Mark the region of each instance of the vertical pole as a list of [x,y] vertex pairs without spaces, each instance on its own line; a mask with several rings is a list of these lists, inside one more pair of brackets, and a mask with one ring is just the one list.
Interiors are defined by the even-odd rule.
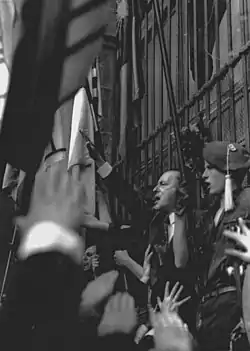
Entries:
[[250,40],[250,35],[249,20],[250,13],[249,12],[250,10],[249,9],[250,5],[248,0],[245,0],[244,6],[245,12],[245,16],[246,32],[246,41]]
[[[176,0],[176,14],[175,12],[176,20],[176,31],[175,35],[176,57],[176,71],[175,76],[176,74],[175,92],[175,96],[176,104],[177,108],[179,108],[180,88],[180,80],[179,61],[179,47],[180,45],[179,40],[180,36],[179,27],[179,0]],[[171,58],[170,61],[171,63]]]
[[[190,53],[189,44],[189,34],[188,36],[189,30],[189,14],[188,1],[184,1],[184,12],[185,16],[184,27],[184,54],[185,60],[184,58],[185,76],[185,84],[184,82],[185,90],[184,88],[185,103],[187,103],[189,99],[189,57]],[[189,123],[189,110],[188,106],[185,110],[185,125],[187,126]]]
[[[248,0],[245,0],[245,12],[246,16],[245,14],[246,26],[246,41],[249,41],[250,39],[250,30],[249,23],[250,17],[249,19],[250,15],[250,5]],[[248,53],[248,82],[250,82],[250,56]]]
[[[155,31],[155,14],[153,10],[153,14],[152,35],[152,82],[151,86],[152,96],[151,94],[152,98],[151,104],[152,106],[151,123],[152,130],[154,133],[155,129],[155,117],[156,119],[155,110],[155,86],[156,88],[155,81]],[[152,163],[152,184],[155,184],[156,182],[156,140],[157,136],[155,136],[152,141],[152,151],[151,155]]]
[[[244,6],[245,12],[245,19],[246,37],[246,41],[249,41],[250,39],[250,30],[249,26],[250,14],[250,7],[249,0],[245,0],[245,8]],[[249,105],[249,93],[250,75],[250,55],[248,52],[247,61],[247,71],[248,89],[248,107]],[[250,117],[248,114],[248,128],[250,127],[250,123],[249,119]],[[250,145],[250,140],[248,142],[248,149]],[[248,133],[248,139],[250,139],[250,136]]]
[[[160,73],[161,71],[160,78],[160,120],[161,126],[163,123],[163,113],[164,109],[163,100],[163,66],[162,59],[161,57]],[[164,173],[163,172],[163,158],[164,138],[164,132],[162,131],[161,130],[159,142],[160,140],[159,149],[159,164],[160,174]],[[161,20],[162,28],[164,28],[164,24],[163,22],[164,18],[163,14],[164,8],[164,0],[161,0]]]
[[[145,68],[145,108],[144,113],[145,111],[144,128],[144,138],[148,138],[148,97],[149,99],[148,91],[148,4],[147,4],[145,16],[145,27],[144,42]],[[144,152],[145,172],[145,187],[147,187],[148,183],[148,145],[147,143],[144,147]]]
[[[219,22],[219,0],[215,0],[214,5],[215,3],[215,57],[216,61],[215,63],[216,69],[216,73],[218,74],[220,70],[220,51]],[[221,84],[219,80],[218,80],[216,84],[216,89],[217,109],[217,138],[218,140],[222,140],[222,131],[221,102]]]
[[[185,42],[184,33],[184,15],[183,13],[184,5],[182,1],[178,0],[178,5],[179,5],[178,9],[179,19],[179,34],[180,32],[179,39],[179,61],[180,89],[180,98],[179,102],[180,106],[183,106],[184,102],[185,102],[184,93],[185,75],[184,77],[185,72],[184,67],[183,61],[184,63],[184,46]],[[182,118],[180,118],[180,122],[184,120],[182,115]],[[183,122],[180,123],[183,124]]]
[[[242,65],[243,73],[244,85],[243,89],[244,99],[244,122],[245,140],[245,144],[248,150],[249,146],[249,103],[248,82],[248,78],[247,71],[248,73],[247,64],[248,64],[246,55],[244,55],[242,59]],[[244,4],[244,0],[240,0],[240,21],[241,27],[240,25],[241,33],[241,45],[244,45],[246,42],[246,35],[245,26],[246,22],[245,21]]]
[[196,1],[198,0],[193,0],[193,23],[194,41],[194,74],[196,85],[196,89],[198,92],[198,61],[197,44],[197,5]]
[[[197,20],[197,16],[200,14],[197,14],[197,0],[193,0],[193,14],[194,24],[193,22],[194,30],[194,67],[196,87],[196,91],[198,91],[199,87],[199,81],[198,62],[198,39]],[[196,100],[195,105],[195,111],[196,117],[198,116],[199,112],[199,100]]]
[[[172,35],[172,25],[171,18],[172,20],[171,13],[171,6],[169,1],[168,7],[167,30],[168,36],[167,41],[169,57],[170,66],[171,68],[171,61],[172,53],[171,49],[172,39],[171,41]],[[167,129],[167,134],[168,148],[167,146],[168,154],[168,169],[171,169],[172,167],[172,162],[173,158],[172,151],[172,136],[171,138],[172,131],[172,127],[170,123]],[[168,98],[167,113],[167,117],[171,115],[170,104],[169,100]],[[163,61],[163,55],[162,57],[162,68],[164,64]],[[165,80],[165,86],[167,90],[167,85]],[[158,33],[159,37],[159,41],[160,40],[160,36]]]
[[[208,35],[208,0],[204,0],[204,42],[205,62],[205,77],[206,83],[209,79],[209,54]],[[206,102],[206,116],[209,121],[210,118],[210,93],[211,92],[207,91],[205,96]]]
[[[235,115],[235,111],[234,90],[234,68],[230,66],[228,74],[229,94],[230,111],[229,112],[229,120],[230,136],[230,140],[236,141],[236,130]],[[233,50],[232,29],[232,17],[231,4],[231,0],[228,0],[227,7],[227,22],[228,44],[228,56],[229,58],[233,57]]]

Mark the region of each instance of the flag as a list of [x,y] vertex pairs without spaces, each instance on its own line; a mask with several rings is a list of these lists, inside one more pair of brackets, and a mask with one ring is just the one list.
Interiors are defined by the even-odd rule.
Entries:
[[[114,143],[113,148],[118,150],[118,157],[124,159],[128,151],[128,147],[134,146],[129,141],[134,130],[140,122],[140,108],[138,111],[138,106],[139,106],[144,93],[144,89],[141,59],[140,54],[140,29],[142,9],[142,4],[135,0],[131,2],[124,0],[119,0],[117,8],[117,65],[116,69],[117,79],[116,77],[117,85],[115,90],[119,96],[115,96],[115,129],[113,133],[114,137]],[[118,138],[114,135],[118,133]]]
[[[189,33],[190,47],[190,67],[192,75],[194,81],[196,80],[195,73],[195,68],[197,64],[197,84],[199,89],[203,86],[206,80],[205,67],[205,58],[206,54],[204,44],[205,23],[204,14],[204,1],[196,1],[196,33],[194,33],[194,0],[188,2]],[[207,0],[207,15],[208,47],[208,79],[212,78],[213,70],[213,62],[212,55],[215,43],[215,6],[217,6],[217,2],[214,0]],[[218,0],[218,12],[219,16],[218,21],[219,26],[226,11],[227,7],[227,0]],[[197,62],[195,62],[195,35],[197,40]]]
[[93,114],[91,110],[91,106],[85,88],[81,88],[75,97],[74,102],[72,119],[71,134],[69,154],[69,159],[68,168],[72,170],[77,178],[79,175],[79,165],[82,169],[81,176],[81,181],[86,185],[84,189],[86,197],[85,208],[88,213],[95,215],[95,176],[95,166],[94,162],[90,157],[86,146],[86,142],[78,130],[82,130],[93,143],[94,141],[94,126],[95,122],[93,118]]
[[143,1],[139,2],[135,0],[132,0],[132,58],[132,101],[135,102],[139,101],[143,98],[145,89],[144,84],[142,66],[142,58],[141,54],[142,50],[141,37],[141,21],[143,16],[145,12],[145,4]]
[[13,59],[10,86],[5,109],[0,137],[0,160],[5,159],[8,163],[27,172],[32,172],[36,171],[42,159],[46,147],[50,141],[53,128],[54,114],[63,103],[73,97],[83,83],[93,59],[101,48],[106,25],[109,20],[110,6],[106,0],[80,0],[72,1],[64,0],[24,0],[23,5],[25,9],[17,19],[14,34],[17,44]]
[[14,6],[13,1],[9,0],[0,1],[0,78],[1,76],[0,85],[0,121],[2,118],[8,89],[9,81],[9,71],[11,63],[12,49],[12,32],[14,20],[15,7]]
[[86,185],[85,189],[86,197],[85,207],[88,212],[98,217],[99,219],[110,223],[111,221],[109,213],[107,196],[101,190],[96,188],[96,184],[95,165],[93,161],[90,157],[86,146],[86,142],[79,131],[80,130],[96,145],[98,149],[104,153],[98,122],[98,117],[102,111],[100,85],[99,69],[95,61],[89,74],[88,79],[85,83],[85,85],[79,92],[75,98],[73,111],[70,146],[69,157],[69,169],[72,169],[75,165],[79,165],[84,168],[81,174],[81,179]]
[[1,28],[0,30],[2,39],[3,53],[4,59],[6,64],[8,68],[9,69],[11,65],[12,49],[12,34],[15,15],[15,6],[12,0],[1,0],[0,3],[0,24]]
[[54,118],[54,123],[52,135],[51,139],[45,151],[44,156],[48,155],[51,152],[61,149],[66,148],[66,158],[68,158],[69,149],[70,141],[71,127],[73,108],[74,99],[71,99],[63,104],[56,112]]
[[[12,50],[12,35],[14,20],[15,11],[15,7],[13,1],[9,0],[0,1],[0,75],[1,79],[0,86],[0,121],[2,118],[8,90],[9,80],[9,72],[11,64]],[[3,189],[8,187],[14,190],[13,196],[15,199],[15,189],[18,184],[19,180],[19,175],[20,171],[9,164],[7,164],[4,175],[3,182]]]

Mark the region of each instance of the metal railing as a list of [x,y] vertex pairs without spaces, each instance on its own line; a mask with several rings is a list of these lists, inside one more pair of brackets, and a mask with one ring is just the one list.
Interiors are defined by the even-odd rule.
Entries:
[[[180,155],[178,155],[178,129],[176,135],[176,122],[179,129],[195,122],[202,113],[205,126],[210,128],[213,139],[236,141],[242,143],[249,149],[249,110],[250,66],[250,6],[247,0],[148,0],[146,12],[141,24],[142,32],[141,38],[143,45],[143,64],[145,87],[145,94],[141,102],[142,116],[142,122],[137,128],[137,144],[133,162],[124,160],[121,165],[125,177],[131,180],[138,186],[145,189],[149,186],[155,184],[159,175],[168,169],[177,167],[182,169]],[[168,64],[170,69],[170,80],[166,76],[166,68]],[[173,110],[173,98],[177,111]]]
[[[184,127],[195,121],[202,111],[205,125],[209,126],[214,139],[238,141],[244,143],[249,149],[249,115],[250,55],[250,7],[247,0],[191,0],[187,1],[175,0],[149,0],[147,4],[147,10],[142,23],[142,40],[144,44],[144,58],[143,62],[146,90],[142,105],[142,122],[138,140],[136,157],[141,160],[140,172],[136,172],[137,183],[141,183],[146,186],[155,182],[160,173],[172,167],[180,166],[177,152],[173,148],[174,114],[171,109],[172,102],[168,93],[168,81],[164,77],[164,61],[168,60],[171,73],[171,80],[176,107],[176,116],[179,127]],[[160,11],[160,28],[157,24],[157,5]],[[160,45],[164,34],[165,49]]]

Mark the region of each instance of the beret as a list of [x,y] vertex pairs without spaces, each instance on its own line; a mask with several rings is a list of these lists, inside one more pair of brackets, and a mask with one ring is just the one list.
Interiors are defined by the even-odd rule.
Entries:
[[208,162],[211,165],[223,172],[227,171],[227,151],[228,145],[232,145],[229,155],[229,170],[234,171],[242,169],[248,169],[250,166],[250,155],[248,151],[243,147],[240,144],[222,141],[214,141],[206,144],[203,150],[203,154],[204,160]]

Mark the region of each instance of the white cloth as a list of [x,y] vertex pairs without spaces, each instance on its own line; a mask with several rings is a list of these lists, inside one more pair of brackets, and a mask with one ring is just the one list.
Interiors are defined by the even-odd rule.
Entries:
[[175,226],[175,213],[171,213],[169,216],[169,221],[170,223],[168,227],[168,242],[170,243],[173,238],[174,234]]
[[214,222],[215,226],[217,226],[222,215],[224,211],[224,206],[222,207],[220,207],[218,211],[216,213],[214,218]]
[[21,242],[20,246],[18,250],[18,255],[20,259],[24,260],[31,256],[35,254],[56,251],[60,252],[69,256],[77,263],[79,264],[81,261],[83,253],[83,243],[80,237],[73,231],[64,228],[57,224],[53,222],[48,221],[44,221],[36,224],[32,227],[30,229]]

